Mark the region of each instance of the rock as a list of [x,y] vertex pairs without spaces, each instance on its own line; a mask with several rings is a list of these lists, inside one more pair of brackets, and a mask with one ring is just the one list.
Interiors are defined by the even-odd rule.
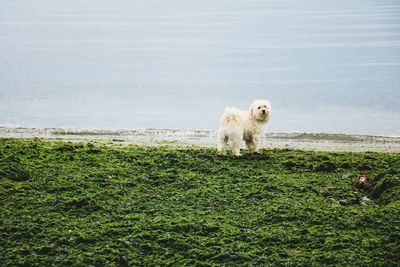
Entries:
[[360,201],[360,205],[365,206],[367,206],[367,203],[371,200],[365,196],[361,198]]

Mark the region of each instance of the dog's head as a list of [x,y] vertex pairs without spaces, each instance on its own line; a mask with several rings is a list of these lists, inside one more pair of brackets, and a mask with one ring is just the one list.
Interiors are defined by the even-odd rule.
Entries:
[[257,121],[261,123],[266,123],[269,119],[271,115],[271,104],[269,101],[265,100],[256,100],[251,104],[250,109],[250,116]]

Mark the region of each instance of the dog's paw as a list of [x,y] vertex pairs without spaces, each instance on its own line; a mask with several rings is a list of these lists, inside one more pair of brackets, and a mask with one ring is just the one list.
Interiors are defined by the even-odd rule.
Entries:
[[222,156],[226,156],[226,150],[222,149],[218,149],[217,151],[217,155]]

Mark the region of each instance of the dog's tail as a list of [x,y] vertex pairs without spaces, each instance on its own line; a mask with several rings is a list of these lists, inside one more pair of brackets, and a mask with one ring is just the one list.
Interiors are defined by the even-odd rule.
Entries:
[[235,108],[226,108],[223,115],[221,119],[221,125],[227,127],[240,127],[241,123],[241,119],[240,115],[241,111]]

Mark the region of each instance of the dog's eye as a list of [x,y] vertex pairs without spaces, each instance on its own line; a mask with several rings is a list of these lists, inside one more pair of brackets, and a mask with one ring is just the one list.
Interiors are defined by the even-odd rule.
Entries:
[[259,110],[261,107],[258,107]]

